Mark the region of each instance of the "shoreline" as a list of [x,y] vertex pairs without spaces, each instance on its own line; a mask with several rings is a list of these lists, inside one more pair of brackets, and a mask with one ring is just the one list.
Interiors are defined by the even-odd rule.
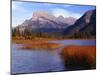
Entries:
[[97,40],[95,39],[54,39],[42,38],[37,38],[35,39],[12,39],[11,42],[14,43],[18,43],[16,42],[21,43],[27,43],[31,42],[32,44],[32,40],[34,42],[43,42],[54,41],[67,40]]

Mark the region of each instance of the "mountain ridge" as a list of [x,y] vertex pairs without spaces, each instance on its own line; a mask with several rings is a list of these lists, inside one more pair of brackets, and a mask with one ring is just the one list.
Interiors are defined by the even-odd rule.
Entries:
[[72,35],[77,34],[77,35],[81,33],[87,33],[87,36],[91,34],[92,36],[92,33],[95,33],[94,37],[96,34],[96,9],[92,10],[87,11],[82,17],[81,17],[75,22],[76,23],[71,26],[65,29],[67,30],[64,31],[64,35]]
[[75,18],[71,17],[65,18],[62,16],[56,17],[51,14],[44,12],[33,13],[32,18],[29,19],[24,21],[23,23],[16,27],[17,31],[18,29],[21,34],[24,33],[26,33],[26,31],[32,33],[36,33],[34,32],[48,35],[63,36],[69,38],[73,37],[76,38],[95,38],[96,36],[96,9],[93,10],[90,10],[84,13],[83,16],[82,16],[78,19],[76,20]]

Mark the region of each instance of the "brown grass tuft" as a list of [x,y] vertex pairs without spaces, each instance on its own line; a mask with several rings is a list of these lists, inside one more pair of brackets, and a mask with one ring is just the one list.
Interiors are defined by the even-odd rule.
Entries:
[[65,46],[62,51],[61,54],[62,57],[67,68],[69,67],[71,69],[92,69],[96,68],[96,46],[79,46],[72,45],[68,46]]

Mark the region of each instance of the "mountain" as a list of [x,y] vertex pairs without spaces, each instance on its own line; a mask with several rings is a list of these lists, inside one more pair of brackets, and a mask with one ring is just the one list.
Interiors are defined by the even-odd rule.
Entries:
[[91,10],[89,11],[88,11],[80,18],[72,25],[65,29],[64,34],[64,35],[71,36],[77,35],[77,38],[79,36],[84,37],[88,36],[89,37],[95,37],[96,35],[96,10]]
[[57,19],[59,22],[68,24],[69,25],[73,25],[75,23],[76,19],[74,17],[70,17],[64,18],[63,16],[59,16]]
[[22,24],[18,25],[14,30],[13,28],[13,32],[15,31],[18,35],[19,33],[23,35],[25,34],[26,35],[28,34],[29,36],[29,34],[33,35],[34,33],[34,35],[41,34],[38,36],[42,35],[40,36],[46,36],[44,35],[51,36],[61,36],[65,38],[67,37],[68,38],[95,38],[96,36],[96,9],[92,10],[90,10],[83,14],[84,15],[77,20],[76,19],[72,17],[68,17],[66,18],[62,16],[56,17],[49,13],[41,11],[35,12],[33,14],[31,18],[27,20],[25,20]]
[[[23,23],[18,26],[20,31],[22,31],[26,28],[28,28],[33,31],[58,31],[56,30],[60,31],[66,28],[70,25],[76,21],[76,19],[74,18],[65,18],[62,16],[56,17],[49,13],[41,11],[37,11],[39,12],[34,12],[32,16],[33,17],[28,20],[25,20]],[[72,21],[69,21],[70,20]]]

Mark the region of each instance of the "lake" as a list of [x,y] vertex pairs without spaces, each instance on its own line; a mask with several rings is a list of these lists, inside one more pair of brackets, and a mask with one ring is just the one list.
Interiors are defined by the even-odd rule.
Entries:
[[30,50],[24,49],[26,50],[19,49],[19,46],[21,46],[21,44],[12,44],[12,62],[11,67],[12,65],[11,69],[12,67],[12,73],[31,73],[42,72],[61,71],[65,70],[64,66],[64,62],[63,64],[62,59],[60,55],[60,52],[64,45],[83,45],[81,46],[86,45],[86,46],[89,45],[96,45],[96,41],[94,40],[57,40],[53,41],[48,41],[51,42],[62,44],[62,48],[61,48],[54,50],[40,50],[42,51],[36,50]]

